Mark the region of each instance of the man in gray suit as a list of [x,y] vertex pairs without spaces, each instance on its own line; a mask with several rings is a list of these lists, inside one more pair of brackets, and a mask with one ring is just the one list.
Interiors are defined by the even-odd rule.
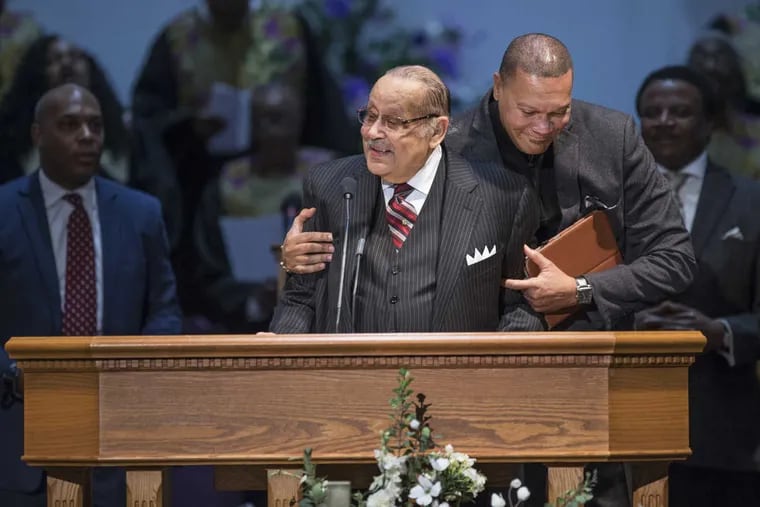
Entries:
[[690,230],[699,268],[693,285],[685,293],[636,315],[639,329],[698,329],[707,337],[705,352],[697,357],[689,372],[690,441],[693,454],[686,462],[670,465],[670,506],[760,505],[760,388],[754,367],[760,356],[760,225],[755,208],[760,199],[760,184],[745,177],[735,176],[711,161],[706,153],[717,109],[712,87],[704,77],[688,67],[675,66],[658,69],[646,78],[638,92],[636,104],[641,121],[643,138],[655,157],[659,169],[672,183],[682,209],[686,227]]
[[[304,206],[316,208],[308,226],[314,230],[330,232],[335,239],[336,250],[345,254],[321,273],[289,276],[270,328],[275,333],[480,331],[519,329],[543,330],[543,319],[529,307],[519,292],[500,287],[500,278],[522,278],[522,245],[529,241],[538,225],[539,210],[535,195],[519,176],[503,171],[498,164],[471,164],[441,146],[449,126],[450,94],[440,78],[423,66],[406,66],[390,70],[374,84],[366,109],[359,111],[364,154],[322,164],[309,171],[304,183]],[[361,243],[366,244],[362,255],[355,255]],[[353,216],[348,226],[347,211]]]

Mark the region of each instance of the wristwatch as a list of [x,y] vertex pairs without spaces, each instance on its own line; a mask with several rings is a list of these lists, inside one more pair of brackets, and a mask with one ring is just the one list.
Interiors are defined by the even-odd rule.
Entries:
[[578,305],[587,305],[591,303],[593,298],[593,291],[592,287],[584,276],[579,276],[575,278],[576,284],[576,296]]

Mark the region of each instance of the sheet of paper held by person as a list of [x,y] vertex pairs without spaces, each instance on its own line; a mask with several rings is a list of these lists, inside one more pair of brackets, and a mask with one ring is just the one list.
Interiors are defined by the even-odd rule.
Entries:
[[239,89],[225,83],[214,82],[210,89],[208,101],[203,111],[204,116],[221,118],[225,123],[224,128],[210,138],[207,149],[212,154],[227,154],[241,152],[249,147],[251,136],[251,124],[250,120],[251,102],[251,91],[247,89]]
[[225,216],[220,217],[219,223],[233,275],[239,282],[263,282],[277,277],[279,265],[272,251],[272,246],[281,244],[284,236],[282,218],[281,214],[273,214],[255,217],[247,217]]

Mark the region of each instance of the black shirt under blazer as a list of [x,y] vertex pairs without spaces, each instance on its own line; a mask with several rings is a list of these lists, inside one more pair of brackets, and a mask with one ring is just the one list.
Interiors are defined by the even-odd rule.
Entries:
[[[633,313],[681,292],[687,288],[693,279],[696,264],[689,235],[684,226],[677,203],[664,177],[657,170],[655,161],[638,133],[632,118],[623,113],[575,99],[571,105],[571,120],[553,143],[556,185],[562,217],[559,229],[564,229],[580,218],[585,197],[594,196],[613,209],[609,215],[625,263],[610,270],[586,276],[594,290],[594,309],[587,314],[589,327],[606,329],[624,327],[632,322]],[[493,94],[490,89],[477,107],[456,118],[447,138],[449,148],[470,160],[485,160],[503,164],[488,109]]]

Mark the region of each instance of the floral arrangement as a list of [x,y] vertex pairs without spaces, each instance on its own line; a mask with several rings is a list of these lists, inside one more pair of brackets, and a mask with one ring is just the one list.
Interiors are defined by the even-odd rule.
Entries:
[[[391,425],[381,434],[381,448],[373,451],[380,473],[375,477],[367,492],[355,492],[352,504],[356,507],[389,507],[411,505],[438,507],[451,507],[474,502],[476,496],[484,490],[487,478],[474,467],[476,460],[463,453],[455,451],[450,444],[440,447],[434,440],[425,395],[421,393],[414,395],[411,385],[413,378],[407,369],[400,369],[398,377],[398,386],[393,390],[394,396],[390,401],[391,410]],[[327,501],[328,481],[317,476],[311,449],[305,449],[303,460],[303,474],[301,478],[301,499],[299,507],[324,507]],[[561,496],[554,507],[577,507],[594,497],[591,492],[597,478],[588,474],[586,478],[574,489]],[[506,497],[495,493],[491,496],[491,507],[518,507],[530,497],[530,490],[515,478],[511,483]]]
[[394,11],[383,4],[382,0],[302,0],[299,4],[299,10],[304,16],[327,54],[327,62],[333,73],[339,77],[349,113],[353,115],[356,109],[365,105],[371,85],[388,69],[404,64],[419,64],[431,68],[447,83],[452,93],[452,106],[455,110],[469,105],[477,97],[469,97],[468,88],[459,84],[459,54],[463,37],[460,28],[432,20],[420,27],[406,28],[396,24]]

